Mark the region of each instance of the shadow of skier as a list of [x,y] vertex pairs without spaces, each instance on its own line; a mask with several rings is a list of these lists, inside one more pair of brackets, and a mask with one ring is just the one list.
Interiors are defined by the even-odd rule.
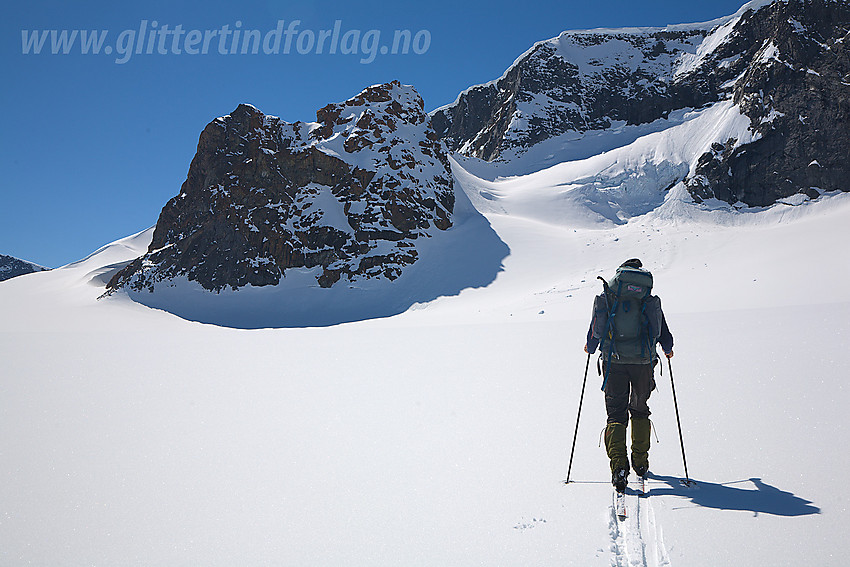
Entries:
[[[783,491],[756,478],[719,484],[696,480],[696,486],[688,487],[681,484],[680,478],[650,474],[650,480],[660,481],[667,485],[666,487],[652,487],[648,494],[653,497],[667,495],[678,496],[689,499],[698,506],[726,510],[750,511],[756,514],[762,513],[780,516],[800,516],[820,513],[820,508],[790,492]],[[743,483],[752,483],[755,488],[729,486]]]

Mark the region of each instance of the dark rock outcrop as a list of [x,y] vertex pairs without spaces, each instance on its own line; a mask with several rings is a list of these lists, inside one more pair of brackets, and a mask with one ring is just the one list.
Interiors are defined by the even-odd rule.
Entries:
[[665,116],[675,109],[703,103],[702,93],[673,87],[670,80],[680,53],[694,50],[709,32],[705,29],[671,30],[642,31],[610,31],[564,32],[559,37],[538,44],[522,57],[499,79],[489,84],[473,87],[461,94],[455,103],[434,112],[432,118],[435,129],[447,142],[450,149],[488,161],[520,152],[543,140],[572,131],[606,130],[616,121],[634,124],[649,122]]
[[290,268],[314,269],[318,285],[328,288],[343,279],[376,278],[394,279],[418,258],[417,241],[451,226],[454,201],[453,180],[445,150],[431,127],[422,100],[413,88],[395,82],[371,87],[346,102],[328,105],[317,112],[317,122],[290,124],[243,104],[230,114],[212,121],[203,131],[187,177],[179,194],[167,203],[160,214],[148,253],[131,263],[108,282],[110,291],[125,286],[138,290],[153,290],[157,283],[184,276],[209,290],[277,284]]
[[7,280],[18,276],[47,270],[47,268],[10,256],[0,254],[0,281]]
[[800,192],[814,198],[824,191],[850,191],[850,48],[850,3],[824,0],[776,2],[741,18],[717,57],[737,57],[746,63],[732,89],[733,100],[750,119],[756,140],[739,146],[732,139],[700,157],[694,175],[687,180],[688,189],[698,200],[712,196],[731,203],[741,202],[751,206],[765,206]]

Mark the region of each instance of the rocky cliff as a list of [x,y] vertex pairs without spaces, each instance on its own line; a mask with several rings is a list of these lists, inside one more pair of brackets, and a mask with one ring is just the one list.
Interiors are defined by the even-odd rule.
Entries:
[[850,164],[850,59],[846,45],[850,38],[850,4],[845,0],[757,0],[745,5],[737,14],[705,24],[680,25],[659,29],[632,29],[565,32],[554,39],[538,43],[514,63],[499,80],[465,90],[452,105],[433,111],[433,126],[453,151],[487,160],[511,160],[541,142],[567,134],[600,131],[664,119],[674,111],[732,100],[752,122],[753,140],[721,139],[691,165],[685,183],[696,200],[716,197],[727,202],[761,206],[798,193],[814,196],[828,190],[846,190]]
[[728,202],[764,206],[799,193],[814,197],[825,191],[850,191],[850,78],[850,3],[843,1],[817,0],[810,1],[791,0],[774,2],[758,10],[747,11],[734,25],[713,53],[688,74],[693,77],[710,75],[710,69],[726,63],[736,73],[729,96],[751,120],[754,141],[739,146],[734,139],[715,144],[711,151],[702,155],[686,183],[694,198],[716,197]]
[[675,29],[659,30],[602,30],[566,32],[551,40],[538,43],[494,82],[470,88],[459,96],[456,102],[433,113],[434,127],[454,151],[487,160],[511,158],[539,142],[565,133],[607,129],[620,120],[631,125],[648,122],[667,115],[671,110],[694,105],[695,101],[687,98],[691,93],[681,92],[670,85],[670,78],[682,53],[695,51],[707,34],[707,29]]
[[212,121],[202,132],[194,159],[179,194],[167,203],[160,214],[148,252],[115,275],[107,286],[111,291],[123,287],[153,291],[157,284],[183,276],[212,291],[278,284],[290,269],[311,269],[320,287],[366,278],[397,279],[405,268],[418,260],[417,242],[451,227],[454,202],[453,181],[447,156],[423,109],[423,101],[413,88],[395,82],[368,88],[350,100],[320,109],[315,123],[288,123],[243,104],[230,114]]

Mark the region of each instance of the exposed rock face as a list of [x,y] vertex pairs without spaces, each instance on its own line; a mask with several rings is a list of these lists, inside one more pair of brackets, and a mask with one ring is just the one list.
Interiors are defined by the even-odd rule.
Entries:
[[708,24],[651,29],[566,32],[529,50],[496,82],[468,89],[455,103],[433,112],[433,125],[452,150],[487,160],[510,159],[537,143],[570,132],[604,130],[620,124],[642,124],[666,117],[673,111],[732,99],[752,122],[754,141],[745,144],[733,139],[720,141],[692,165],[686,184],[695,199],[717,197],[728,202],[762,206],[800,192],[813,196],[825,190],[850,190],[847,182],[850,165],[850,58],[848,54],[850,4],[845,0],[778,0],[773,3],[758,1],[746,5],[738,14]]
[[130,264],[110,281],[108,288],[154,289],[156,283],[184,275],[209,290],[277,284],[290,268],[315,268],[318,285],[328,288],[341,280],[378,277],[392,280],[417,259],[417,241],[451,226],[454,201],[453,180],[444,148],[431,127],[422,100],[413,88],[395,82],[371,87],[346,102],[329,105],[317,112],[317,123],[288,123],[242,104],[231,114],[212,121],[201,134],[197,151],[179,195],[170,200],[162,209],[148,253]]
[[799,192],[815,198],[821,191],[850,190],[850,45],[850,3],[825,0],[777,2],[742,17],[712,60],[739,59],[729,66],[738,72],[732,92],[733,100],[751,120],[756,139],[749,144],[736,145],[734,139],[717,145],[699,159],[695,172],[687,181],[690,192],[697,198],[715,197],[731,203],[740,202],[753,206],[765,206]]
[[10,256],[0,254],[0,281],[27,274],[47,270],[47,268]]
[[464,154],[488,160],[510,156],[546,139],[572,131],[580,132],[609,129],[616,120],[631,124],[649,122],[667,115],[671,110],[694,105],[693,93],[671,88],[670,81],[680,54],[696,49],[708,33],[705,29],[644,31],[610,31],[564,32],[557,38],[539,43],[510,68],[503,77],[489,84],[473,87],[461,95],[456,102],[433,113],[433,124],[438,133],[446,139],[450,148]]

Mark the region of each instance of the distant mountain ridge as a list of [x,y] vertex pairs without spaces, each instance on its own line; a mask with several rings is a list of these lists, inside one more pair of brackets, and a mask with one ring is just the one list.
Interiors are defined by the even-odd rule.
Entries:
[[691,195],[698,201],[711,198],[754,206],[765,206],[799,193],[814,197],[825,191],[850,189],[846,183],[850,170],[850,65],[847,42],[850,27],[850,4],[845,0],[755,0],[734,15],[705,24],[682,25],[651,29],[594,30],[567,32],[537,44],[516,61],[499,80],[463,91],[455,102],[432,112],[432,124],[451,150],[489,161],[511,161],[541,142],[571,133],[581,134],[666,119],[672,112],[732,100],[750,120],[754,139],[743,145],[737,139],[721,139],[693,163],[684,181]]
[[0,281],[7,280],[18,276],[37,272],[50,270],[48,268],[7,255],[0,254]]

